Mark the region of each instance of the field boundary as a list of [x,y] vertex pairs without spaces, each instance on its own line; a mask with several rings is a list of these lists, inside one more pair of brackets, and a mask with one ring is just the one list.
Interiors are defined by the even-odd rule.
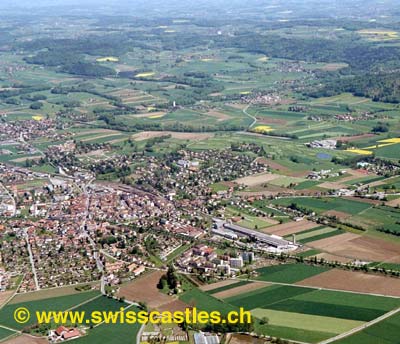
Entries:
[[[250,282],[259,282],[272,285],[278,285],[295,287],[299,287],[318,290],[322,290],[338,292],[342,292],[346,293],[363,295],[372,296],[385,297],[387,298],[400,299],[400,296],[395,296],[382,294],[372,293],[359,292],[346,290],[327,288],[313,286],[303,285],[299,285],[295,283],[289,283],[277,282],[260,280],[252,279],[244,279]],[[231,279],[235,280],[235,277]]]

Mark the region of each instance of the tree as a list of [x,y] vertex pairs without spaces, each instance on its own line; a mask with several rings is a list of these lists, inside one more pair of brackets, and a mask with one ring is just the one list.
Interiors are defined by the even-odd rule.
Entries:
[[42,108],[43,106],[43,104],[41,102],[37,101],[38,102],[33,102],[30,106],[30,108],[34,110],[38,110]]
[[157,288],[161,290],[162,290],[166,287],[168,283],[167,282],[167,277],[166,275],[162,275],[157,285]]

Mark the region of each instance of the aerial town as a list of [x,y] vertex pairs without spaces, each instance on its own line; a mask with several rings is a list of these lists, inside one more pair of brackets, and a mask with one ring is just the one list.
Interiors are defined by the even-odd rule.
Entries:
[[[136,1],[74,0],[5,1],[0,3],[0,168],[0,344],[24,344],[71,343],[88,344],[399,344],[400,322],[400,99],[398,88],[400,65],[400,14],[397,2],[359,1],[225,1]],[[96,321],[91,315],[97,311],[122,318],[130,312],[158,312],[157,320],[133,323]],[[221,322],[178,321],[177,312],[191,315],[219,311]],[[50,316],[47,323],[34,318],[40,312],[85,313],[80,320]],[[250,315],[249,321],[232,322],[230,315],[241,310]]]

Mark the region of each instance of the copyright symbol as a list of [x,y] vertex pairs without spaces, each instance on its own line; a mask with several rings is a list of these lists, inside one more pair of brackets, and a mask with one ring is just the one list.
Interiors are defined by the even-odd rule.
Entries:
[[28,309],[24,307],[19,307],[21,308],[17,308],[14,312],[14,319],[17,323],[24,324],[28,322],[30,318],[30,313]]

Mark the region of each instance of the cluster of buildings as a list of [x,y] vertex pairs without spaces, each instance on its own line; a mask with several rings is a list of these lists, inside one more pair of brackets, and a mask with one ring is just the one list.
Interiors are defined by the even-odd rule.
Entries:
[[62,133],[56,129],[56,124],[55,120],[51,119],[47,119],[41,116],[37,116],[38,121],[34,119],[26,120],[21,120],[17,122],[7,121],[3,123],[0,127],[0,138],[5,137],[3,138],[7,140],[14,139],[20,141],[29,140],[41,137],[44,137],[55,140],[59,140],[66,139],[69,135],[66,133]]
[[[1,221],[0,241],[2,245],[1,260],[7,270],[15,271],[24,276],[20,289],[21,292],[99,280],[101,276],[98,266],[99,259],[105,267],[105,282],[111,285],[118,284],[122,279],[140,276],[146,267],[154,267],[149,258],[149,251],[146,240],[153,235],[155,244],[151,252],[164,261],[176,249],[204,235],[205,230],[198,226],[199,212],[185,212],[184,207],[177,209],[175,204],[169,198],[142,191],[127,185],[112,183],[92,183],[83,175],[51,177],[24,169],[1,164],[0,174],[6,185],[5,191],[15,202],[18,214],[29,214],[35,218],[31,221],[12,217]],[[88,235],[94,239],[94,243],[100,250],[94,250],[93,244],[88,239]]]
[[[11,283],[12,277],[14,273],[9,271],[7,271],[2,267],[0,267],[0,292],[3,292],[11,288]],[[1,261],[0,259],[0,263],[1,265]]]
[[243,252],[230,255],[225,253],[221,254],[214,248],[207,245],[200,244],[187,251],[177,260],[176,264],[182,272],[195,272],[208,275],[222,274],[228,276],[233,276],[245,266],[245,264],[254,262],[255,256],[253,252]]
[[164,328],[158,325],[154,325],[154,329],[152,331],[146,330],[141,333],[141,343],[166,343],[181,342],[185,342],[189,340],[188,332],[182,330],[180,327],[176,326],[172,328]]
[[139,167],[133,172],[139,176],[137,182],[143,185],[148,184],[158,191],[167,194],[173,194],[178,197],[184,195],[190,198],[200,197],[205,200],[212,192],[210,188],[211,184],[227,180],[232,180],[254,174],[264,172],[268,169],[266,166],[255,161],[251,156],[243,154],[238,154],[229,149],[225,150],[180,151],[173,156],[160,159],[150,159],[145,167]]
[[312,180],[319,180],[328,178],[333,177],[337,177],[346,173],[346,170],[344,170],[337,172],[332,172],[332,170],[328,169],[329,170],[311,171],[309,172],[306,178]]
[[336,120],[349,122],[351,121],[370,120],[375,117],[377,116],[368,112],[364,112],[364,113],[355,116],[350,113],[340,114],[335,115],[334,117]]
[[[7,270],[17,271],[21,275],[25,275],[18,292],[30,291],[45,288],[89,282],[100,278],[93,255],[92,249],[82,235],[77,234],[75,222],[62,222],[51,220],[30,221],[13,219],[3,224],[5,228],[1,236],[2,246],[1,259]],[[8,238],[13,240],[3,240]]]
[[251,96],[243,96],[242,99],[245,103],[251,104],[270,105],[275,105],[281,103],[282,99],[280,95],[279,94],[271,93],[266,94],[264,93],[259,92],[255,93],[252,93]]
[[316,140],[305,144],[310,148],[320,148],[333,150],[336,149],[337,145],[337,140],[331,139],[327,139],[323,140]]

